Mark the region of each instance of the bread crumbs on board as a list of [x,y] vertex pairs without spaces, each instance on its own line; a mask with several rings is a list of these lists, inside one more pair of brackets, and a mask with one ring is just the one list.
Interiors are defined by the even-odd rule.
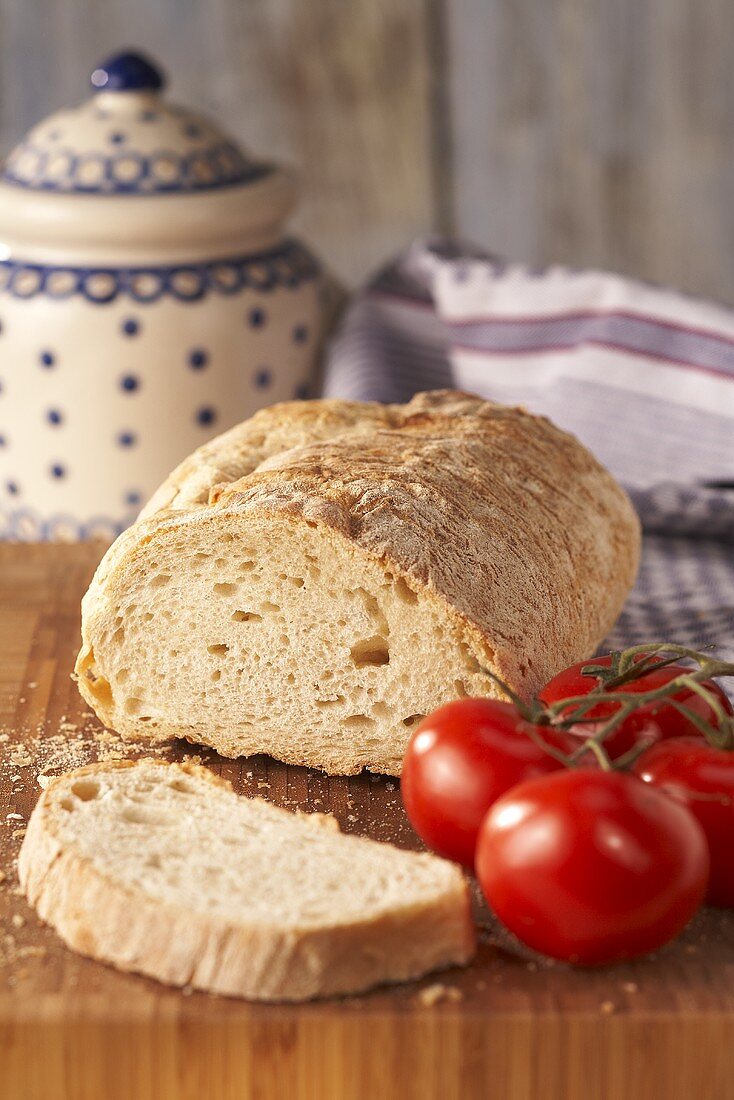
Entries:
[[454,986],[448,986],[443,983],[437,982],[424,988],[417,993],[416,998],[422,1006],[429,1008],[443,1002],[457,1003],[463,1000],[463,994],[461,990]]

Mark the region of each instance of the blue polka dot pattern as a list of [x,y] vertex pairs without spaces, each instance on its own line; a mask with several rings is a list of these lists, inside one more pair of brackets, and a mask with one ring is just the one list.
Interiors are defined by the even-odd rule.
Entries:
[[63,415],[58,409],[52,409],[47,412],[47,419],[50,424],[56,426],[60,425],[63,421]]
[[308,399],[309,395],[309,388],[308,383],[300,383],[295,389],[294,394],[294,398],[300,400],[304,400]]
[[208,363],[208,353],[202,349],[197,348],[192,350],[189,354],[188,361],[190,367],[195,370],[200,370],[206,367]]
[[136,506],[140,504],[142,499],[142,496],[140,492],[132,489],[125,494],[125,503],[130,506]]
[[128,318],[123,321],[121,328],[124,335],[129,336],[133,336],[138,334],[140,327],[139,322],[134,318]]
[[257,388],[262,389],[269,387],[272,381],[272,376],[271,371],[267,368],[260,368],[255,374],[254,382]]
[[56,463],[51,466],[50,470],[52,477],[56,479],[60,479],[64,478],[66,474],[66,470],[64,466],[60,463]]
[[130,393],[137,391],[140,385],[139,379],[133,375],[126,375],[121,378],[120,385],[121,389],[125,392]]
[[16,482],[12,481],[8,481],[6,485],[7,490],[9,494],[14,495],[18,495],[19,491],[19,488]]
[[40,353],[40,363],[46,368],[50,368],[54,366],[56,361],[55,356],[52,352],[47,350]]
[[259,328],[264,326],[266,319],[266,314],[265,310],[259,307],[256,307],[251,310],[249,314],[249,323],[254,328]]
[[300,344],[305,343],[308,337],[308,330],[307,326],[303,324],[299,324],[294,327],[292,333],[293,341]]
[[135,445],[137,441],[137,437],[132,431],[124,431],[119,433],[117,440],[120,446],[125,447],[130,447]]
[[195,418],[197,423],[202,426],[207,426],[213,423],[216,419],[216,411],[210,407],[203,407],[196,411]]
[[115,144],[119,144],[123,143],[126,139],[126,134],[119,132],[115,132],[110,135],[109,139],[111,143]]
[[5,447],[7,443],[6,437],[4,435],[0,435],[0,447]]

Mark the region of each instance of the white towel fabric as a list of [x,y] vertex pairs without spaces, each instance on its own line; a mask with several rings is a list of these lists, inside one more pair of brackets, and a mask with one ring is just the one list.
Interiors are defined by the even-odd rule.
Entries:
[[417,241],[356,295],[332,344],[325,377],[324,395],[360,400],[405,401],[418,390],[453,387],[506,403],[520,403],[577,435],[629,490],[646,531],[640,578],[606,647],[661,639],[695,647],[715,646],[718,654],[734,661],[734,310],[611,274],[554,267],[539,272],[446,241]]

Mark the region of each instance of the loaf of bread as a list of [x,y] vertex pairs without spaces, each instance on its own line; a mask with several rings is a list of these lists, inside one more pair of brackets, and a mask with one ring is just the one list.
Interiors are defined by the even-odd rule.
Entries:
[[261,1000],[300,1000],[367,989],[381,983],[412,979],[437,968],[468,961],[475,949],[468,888],[458,867],[434,856],[401,851],[388,844],[341,834],[335,821],[322,815],[292,814],[263,801],[236,796],[229,784],[202,767],[145,760],[92,765],[59,777],[47,787],[32,815],[19,858],[19,876],[29,901],[72,949],[123,969],[142,973],[168,983]]
[[183,463],[156,493],[140,518],[107,552],[83,601],[82,648],[75,668],[80,690],[103,722],[135,741],[181,737],[211,746],[228,757],[266,752],[284,761],[348,775],[365,768],[398,775],[409,733],[425,714],[454,697],[499,694],[488,670],[526,697],[563,666],[590,655],[613,623],[636,574],[639,548],[639,523],[625,492],[580,443],[541,417],[452,391],[421,394],[405,406],[319,401],[274,405],[202,448]]

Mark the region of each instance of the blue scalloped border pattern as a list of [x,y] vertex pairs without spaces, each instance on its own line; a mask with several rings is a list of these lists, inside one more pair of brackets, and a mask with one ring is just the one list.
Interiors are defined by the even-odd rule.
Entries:
[[[0,178],[7,183],[27,189],[66,193],[146,195],[161,193],[181,193],[211,190],[253,182],[273,170],[266,164],[253,164],[245,160],[240,151],[233,143],[225,142],[207,149],[195,151],[183,156],[164,150],[148,155],[122,150],[112,155],[95,152],[80,154],[64,148],[46,150],[28,143],[19,146],[7,160]],[[24,163],[32,165],[32,170],[21,170]]]
[[92,517],[85,521],[81,521],[72,516],[60,513],[44,518],[30,509],[21,509],[6,513],[0,512],[0,541],[22,542],[55,541],[73,542],[98,538],[111,541],[135,521],[137,510],[131,511],[124,520],[114,519],[104,516]]
[[280,287],[293,289],[317,277],[321,269],[312,255],[298,242],[291,240],[271,251],[235,258],[227,258],[212,262],[171,267],[105,268],[88,268],[51,266],[8,260],[0,262],[0,293],[9,293],[13,298],[28,299],[40,296],[63,300],[79,294],[93,304],[107,304],[124,295],[142,304],[153,303],[166,295],[183,302],[197,301],[211,293],[234,295],[247,288],[266,293]]

